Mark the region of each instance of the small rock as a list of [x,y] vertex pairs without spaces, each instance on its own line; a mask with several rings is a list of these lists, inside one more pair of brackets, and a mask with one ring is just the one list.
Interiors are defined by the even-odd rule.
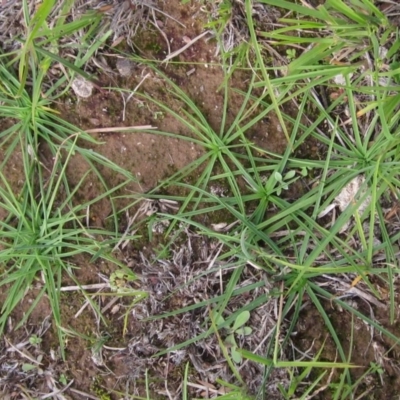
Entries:
[[89,122],[93,125],[95,126],[99,126],[101,123],[101,121],[99,119],[95,118],[89,118]]
[[134,62],[131,61],[131,60],[124,58],[120,58],[117,60],[116,67],[119,73],[122,77],[128,77],[132,74],[134,66]]
[[81,76],[77,76],[73,81],[71,86],[75,94],[79,97],[83,98],[87,98],[91,96],[92,94],[93,89],[93,85],[92,83]]

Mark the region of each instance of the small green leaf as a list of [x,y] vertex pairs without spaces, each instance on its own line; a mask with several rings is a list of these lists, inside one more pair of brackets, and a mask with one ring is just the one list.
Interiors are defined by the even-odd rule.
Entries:
[[244,335],[247,336],[251,334],[252,332],[252,328],[250,327],[244,327]]
[[282,175],[277,171],[274,172],[274,177],[277,182],[282,182]]
[[396,61],[389,65],[389,67],[391,71],[396,71],[397,69],[397,73],[393,75],[393,77],[396,83],[399,84],[400,82],[400,62]]
[[235,333],[239,335],[246,336],[250,335],[252,332],[252,328],[248,327],[242,327],[238,329],[237,329]]
[[238,328],[242,326],[249,320],[250,316],[250,315],[249,311],[244,311],[238,315],[236,319],[232,328],[233,331],[235,332]]
[[42,339],[36,335],[32,335],[29,339],[30,344],[35,346],[39,345],[42,341]]
[[399,51],[400,47],[400,40],[399,38],[395,40],[394,41],[392,45],[389,49],[386,56],[389,59]]
[[22,366],[23,373],[24,372],[28,372],[33,370],[36,369],[36,366],[32,364],[24,363]]
[[241,363],[242,359],[242,357],[240,353],[235,349],[237,349],[236,347],[232,347],[231,350],[231,354],[233,361],[237,364]]
[[288,180],[291,179],[295,176],[296,172],[295,170],[292,170],[290,171],[285,174],[285,176],[284,180]]
[[59,378],[59,382],[63,385],[65,385],[63,386],[67,385],[67,379],[65,375],[63,374],[61,374]]
[[237,346],[236,343],[235,339],[233,334],[231,334],[227,336],[225,340],[225,344],[226,342],[227,344],[233,346],[231,347],[235,347]]

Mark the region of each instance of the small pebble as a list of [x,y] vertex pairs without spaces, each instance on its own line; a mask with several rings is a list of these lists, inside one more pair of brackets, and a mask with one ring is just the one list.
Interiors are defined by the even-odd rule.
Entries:
[[71,86],[75,94],[79,97],[83,98],[87,98],[91,96],[92,94],[93,89],[93,85],[92,83],[81,76],[77,76],[72,82]]
[[119,73],[122,77],[128,77],[132,74],[134,66],[134,64],[131,60],[124,58],[120,58],[117,60],[116,67]]

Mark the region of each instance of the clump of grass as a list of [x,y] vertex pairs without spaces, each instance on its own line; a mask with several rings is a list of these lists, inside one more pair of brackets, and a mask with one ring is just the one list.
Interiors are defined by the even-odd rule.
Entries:
[[[0,223],[2,230],[0,257],[1,270],[0,285],[5,287],[7,297],[2,306],[0,321],[0,333],[4,330],[9,317],[15,308],[34,287],[34,299],[31,306],[17,326],[21,326],[44,296],[49,300],[62,351],[64,343],[64,333],[61,316],[60,289],[64,277],[68,276],[75,281],[71,259],[81,254],[87,254],[94,261],[100,258],[109,261],[122,269],[127,268],[111,255],[111,251],[120,238],[118,217],[113,196],[129,182],[135,179],[131,174],[100,154],[85,147],[82,143],[98,144],[89,134],[60,118],[51,103],[65,92],[66,75],[55,81],[51,87],[47,87],[47,75],[54,62],[60,62],[72,72],[87,76],[80,68],[104,41],[107,35],[87,52],[77,57],[74,64],[49,51],[48,46],[55,45],[62,35],[71,34],[84,27],[88,28],[93,23],[99,23],[98,19],[84,17],[68,24],[61,16],[50,29],[46,22],[53,9],[53,1],[44,1],[32,17],[26,1],[24,7],[27,35],[19,51],[0,56],[0,116],[14,122],[9,128],[0,133],[1,146],[5,154],[0,166],[0,207],[7,216]],[[101,201],[108,201],[112,210],[112,231],[89,227],[85,222],[89,208]],[[16,152],[20,152],[24,182],[19,192],[15,193],[15,183],[8,181],[4,172]],[[76,153],[88,164],[88,170],[73,188],[69,183],[67,168]],[[89,174],[97,179],[103,192],[91,200],[77,200],[77,193],[86,184]],[[121,176],[121,183],[115,187],[109,188],[100,171],[100,167],[110,169]],[[46,148],[52,158],[50,163],[41,159],[40,147]],[[19,61],[18,79],[13,70],[11,57]],[[60,10],[65,13],[67,5]]]
[[[171,115],[190,132],[190,137],[161,131],[156,133],[194,142],[205,150],[200,158],[162,184],[187,188],[188,197],[170,197],[183,203],[177,215],[161,215],[177,223],[187,224],[197,232],[223,244],[224,250],[217,259],[233,271],[221,296],[215,300],[215,320],[219,319],[233,299],[233,294],[246,268],[252,267],[265,272],[269,281],[279,282],[279,310],[277,323],[262,357],[243,350],[241,356],[266,365],[266,378],[275,368],[303,369],[309,372],[314,368],[343,368],[334,398],[342,398],[358,385],[350,375],[351,353],[346,354],[336,327],[332,324],[323,302],[329,300],[398,344],[399,339],[381,324],[347,303],[343,297],[351,296],[367,301],[378,307],[385,307],[371,277],[385,283],[389,290],[389,306],[392,323],[395,309],[393,276],[399,272],[396,247],[400,238],[397,226],[386,219],[386,206],[399,198],[399,128],[398,88],[393,81],[398,69],[387,72],[382,67],[381,47],[389,46],[386,64],[394,62],[396,45],[391,38],[393,30],[384,15],[368,0],[360,1],[353,9],[341,1],[328,1],[326,7],[308,8],[292,3],[265,0],[268,4],[288,9],[294,18],[281,21],[291,25],[279,31],[260,33],[278,44],[289,45],[294,36],[284,34],[294,29],[303,32],[310,29],[324,33],[323,37],[298,37],[297,44],[312,43],[312,47],[281,70],[285,75],[281,77],[265,65],[263,54],[266,50],[259,41],[251,17],[251,1],[245,1],[253,55],[251,66],[256,73],[250,77],[248,92],[243,92],[243,105],[230,126],[226,125],[230,86],[226,81],[223,87],[225,98],[220,131],[214,131],[195,103],[176,85],[158,70],[172,93],[183,104],[180,113],[144,94],[139,95]],[[320,353],[309,361],[285,360],[287,348],[299,317],[305,295],[319,312],[338,352],[339,361],[319,362]],[[288,145],[283,155],[261,150],[269,160],[257,158],[254,153],[255,146],[246,139],[245,132],[272,111],[277,114]],[[228,227],[228,232],[218,231],[199,223],[196,217],[219,210],[228,211],[239,224]],[[337,218],[325,219],[320,216],[329,207],[335,208],[338,196],[355,179],[361,177],[363,184]],[[295,151],[310,138],[321,145],[322,160],[296,158]],[[242,312],[254,310],[265,298],[256,295],[249,303],[236,310],[218,329],[228,329]],[[308,190],[300,198],[286,199],[281,193],[297,179],[302,181]],[[210,192],[210,182],[228,181],[229,195],[220,197]],[[317,376],[304,393],[310,395],[334,386],[320,383],[325,373]],[[326,85],[335,96],[331,96],[327,105],[322,105],[318,91],[321,85]],[[211,326],[208,331],[168,350],[179,349],[216,332]],[[290,102],[298,105],[298,117],[284,114],[283,105]],[[184,183],[184,178],[195,170],[201,171],[193,184]],[[296,391],[298,380],[283,392],[287,399]],[[324,61],[345,53],[338,66]],[[237,182],[242,178],[247,184],[245,191]],[[367,69],[361,68],[364,56],[369,63]],[[335,114],[339,105],[345,108],[345,113]],[[285,318],[290,321],[288,329],[281,326]],[[344,84],[336,84],[338,75],[344,78]],[[266,88],[260,96],[257,88]],[[320,125],[324,122],[327,127],[323,132]],[[231,363],[234,376],[240,380]],[[362,44],[362,52],[354,49]],[[237,152],[238,145],[245,151]]]
[[[394,321],[395,309],[393,276],[399,272],[397,245],[400,239],[398,226],[391,223],[386,205],[399,198],[399,92],[395,83],[399,73],[394,56],[399,45],[392,41],[392,29],[383,13],[368,0],[355,1],[353,8],[342,0],[332,0],[316,9],[285,1],[265,0],[260,3],[286,8],[291,14],[281,21],[286,26],[272,32],[255,31],[251,0],[243,3],[249,41],[245,46],[251,73],[247,92],[230,88],[228,79],[223,83],[224,101],[220,129],[215,131],[194,101],[159,69],[151,66],[164,80],[170,92],[184,107],[177,111],[143,93],[139,95],[173,117],[190,132],[190,137],[162,131],[158,134],[193,142],[205,151],[200,158],[162,183],[147,197],[160,198],[156,192],[168,185],[186,189],[188,196],[168,198],[182,203],[178,214],[161,216],[172,221],[170,231],[180,222],[221,245],[216,267],[204,273],[221,273],[230,270],[219,296],[170,312],[169,316],[211,305],[206,331],[163,352],[179,349],[214,334],[239,386],[226,382],[235,396],[247,397],[238,365],[243,358],[265,366],[265,381],[275,369],[287,369],[291,378],[288,387],[281,387],[282,396],[290,399],[299,389],[301,381],[315,368],[342,369],[338,382],[325,381],[326,371],[317,374],[302,392],[302,396],[311,396],[333,387],[335,398],[346,398],[358,384],[351,377],[351,351],[346,353],[337,330],[323,305],[329,300],[398,344],[398,338],[369,315],[365,315],[344,300],[347,296],[358,297],[378,307],[384,306],[372,278],[380,279],[389,289],[390,319]],[[21,149],[26,182],[17,196],[7,180],[1,173],[0,205],[9,215],[1,224],[4,235],[0,260],[6,269],[0,283],[11,288],[0,319],[0,328],[4,328],[8,316],[24,296],[27,288],[42,277],[39,295],[30,312],[44,294],[50,299],[59,336],[63,340],[59,290],[63,272],[70,274],[69,257],[85,252],[94,258],[101,257],[114,261],[109,254],[110,244],[116,242],[116,232],[88,229],[82,222],[86,209],[92,202],[76,205],[74,195],[84,183],[84,176],[75,188],[69,188],[65,170],[74,152],[80,152],[104,185],[104,194],[93,201],[111,197],[117,188],[109,189],[96,168],[97,163],[114,169],[128,179],[133,177],[104,158],[79,146],[81,140],[93,141],[90,136],[61,120],[50,108],[55,88],[42,92],[42,83],[52,61],[59,61],[76,73],[88,56],[79,57],[73,65],[43,47],[56,39],[44,25],[50,11],[50,3],[45,1],[34,18],[24,9],[29,28],[26,42],[17,55],[20,81],[11,73],[9,66],[1,66],[1,113],[18,121],[0,136],[8,148],[1,168],[5,167],[15,148]],[[298,352],[287,362],[287,351],[306,296],[321,316],[330,337],[337,347],[339,360],[321,361],[323,347],[308,361],[296,359]],[[263,347],[246,351],[237,344],[235,324],[244,314],[248,322],[253,311],[268,301],[276,304],[276,323]],[[248,140],[246,133],[272,112],[277,116],[287,148],[282,155],[260,149]],[[290,65],[270,69],[264,59],[269,46],[294,46]],[[336,218],[320,217],[337,206],[338,197],[349,184],[361,176],[362,185]],[[300,159],[295,152],[310,139],[322,145],[322,160]],[[224,211],[236,224],[221,226],[205,226],[198,222],[198,216]],[[229,97],[233,90],[242,95],[243,103],[232,122],[228,124]],[[47,172],[38,155],[39,143],[48,145],[55,160]],[[301,196],[289,198],[283,195],[297,180],[308,189]],[[252,293],[249,302],[231,308],[234,298],[245,289]],[[211,184],[222,181],[227,185],[227,196],[218,196],[210,190]],[[253,271],[261,281],[241,288],[249,270]],[[225,54],[222,67],[229,78],[235,74],[226,61],[233,54]],[[328,101],[322,106],[319,93],[322,84],[329,89]],[[287,115],[284,106],[290,103],[298,107],[298,116]],[[192,185],[184,181],[193,171],[200,171]],[[98,235],[113,237],[107,242],[99,242]],[[265,293],[258,290],[266,285],[261,276],[269,285]],[[39,34],[48,35],[42,42],[38,42]],[[385,57],[381,51],[384,46],[390,49]],[[293,32],[307,32],[307,35],[293,36]],[[387,72],[381,64],[393,66]],[[336,84],[338,75],[344,79]]]

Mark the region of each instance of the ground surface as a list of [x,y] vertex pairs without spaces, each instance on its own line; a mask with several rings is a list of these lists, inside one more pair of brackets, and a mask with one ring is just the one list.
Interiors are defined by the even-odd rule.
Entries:
[[[117,399],[144,396],[147,377],[152,398],[180,399],[185,365],[189,362],[189,381],[199,386],[190,388],[190,398],[210,398],[219,388],[216,377],[234,382],[215,338],[209,338],[161,357],[153,357],[157,352],[178,344],[204,331],[201,321],[209,312],[207,308],[154,321],[146,319],[220,294],[220,275],[185,286],[186,277],[202,273],[209,265],[218,250],[218,243],[206,243],[206,239],[195,232],[187,231],[174,244],[168,244],[170,256],[156,262],[155,258],[165,242],[157,233],[150,242],[145,236],[119,252],[118,257],[140,276],[137,286],[150,296],[132,308],[128,297],[109,305],[110,298],[100,293],[94,300],[103,311],[105,320],[100,321],[82,296],[73,291],[63,293],[61,302],[64,326],[81,334],[66,336],[66,362],[60,358],[58,340],[50,320],[50,308],[46,301],[41,301],[22,329],[12,330],[36,296],[32,290],[14,312],[0,348],[2,399],[41,398],[71,382],[63,394],[52,393],[53,398],[82,399]],[[112,72],[98,70],[99,83],[104,89],[95,91],[88,99],[77,100],[73,93],[55,106],[64,118],[85,130],[126,126],[153,125],[166,132],[179,133],[188,137],[192,134],[160,109],[133,96],[125,106],[121,95],[106,89],[107,87],[134,88],[147,76],[141,88],[150,96],[178,109],[180,105],[164,88],[165,83],[144,65],[134,65],[127,76],[121,76],[116,67],[117,57],[114,53],[107,60]],[[92,133],[102,143],[94,149],[136,175],[137,181],[122,189],[134,193],[145,193],[201,155],[203,151],[191,142],[139,132],[125,133],[111,131],[106,133]],[[369,399],[394,399],[400,391],[400,355],[395,343],[379,337],[360,320],[354,322],[356,332],[351,332],[352,320],[346,311],[333,308],[330,303],[324,303],[333,325],[340,333],[346,351],[352,347],[350,362],[361,367],[353,371],[354,377],[361,377],[372,362],[382,367],[375,374],[361,379],[357,394]],[[215,129],[219,128],[223,96],[218,90],[223,80],[214,39],[200,40],[179,56],[180,65],[164,64],[160,67],[201,109]],[[295,358],[302,352],[312,357],[324,346],[320,360],[337,360],[336,349],[318,312],[305,300],[293,338]],[[188,39],[203,33],[206,15],[195,1],[185,5],[178,0],[159,3],[162,10],[184,25],[185,29],[172,19],[160,17],[164,33],[174,51],[182,47]],[[262,148],[282,154],[287,143],[275,115],[271,115],[252,131],[249,138]],[[139,30],[133,42],[141,54],[161,61],[168,54],[165,38],[152,26],[147,30]],[[86,258],[72,260],[79,282],[84,285],[103,283],[102,277],[109,278],[112,270],[106,263],[91,263]],[[399,315],[396,308],[396,324],[390,325],[384,296],[381,309],[356,299],[356,306],[374,317],[396,336],[400,337]],[[274,302],[270,302],[252,314],[252,326],[260,326],[260,335],[266,336],[275,323]],[[240,372],[254,393],[259,389],[263,374],[262,367],[246,362]],[[105,201],[94,205],[90,212],[90,223],[94,226],[107,227],[111,206]],[[277,384],[287,384],[289,378],[284,370],[271,376],[266,386],[267,398],[279,398]],[[78,182],[89,167],[76,155],[68,166],[68,177],[71,183]],[[6,171],[7,177],[15,183],[14,190],[18,192],[18,183],[23,177],[19,155],[14,153],[11,163],[15,167]],[[78,195],[85,199],[95,198],[100,189],[94,177],[90,176]],[[240,106],[240,98],[232,94],[228,118],[233,118]],[[247,76],[238,72],[233,81],[237,88],[245,87]],[[255,282],[265,278],[261,271],[248,271],[247,280]],[[104,170],[105,178],[110,186],[117,185],[121,179]],[[239,305],[247,301],[244,292],[235,299]],[[274,285],[268,283],[257,290],[267,293]],[[329,391],[323,391],[314,398],[329,399]],[[335,380],[335,374],[324,378],[323,384]],[[44,164],[50,157],[43,148],[42,156]],[[29,344],[28,339],[36,336],[41,339]],[[70,286],[75,283],[66,279],[62,286]],[[128,211],[131,216],[138,210],[133,208]],[[0,210],[0,218],[5,218],[4,210]],[[118,208],[126,205],[117,201]],[[124,317],[127,311],[128,315],[125,326]],[[244,342],[245,347],[253,344]]]

